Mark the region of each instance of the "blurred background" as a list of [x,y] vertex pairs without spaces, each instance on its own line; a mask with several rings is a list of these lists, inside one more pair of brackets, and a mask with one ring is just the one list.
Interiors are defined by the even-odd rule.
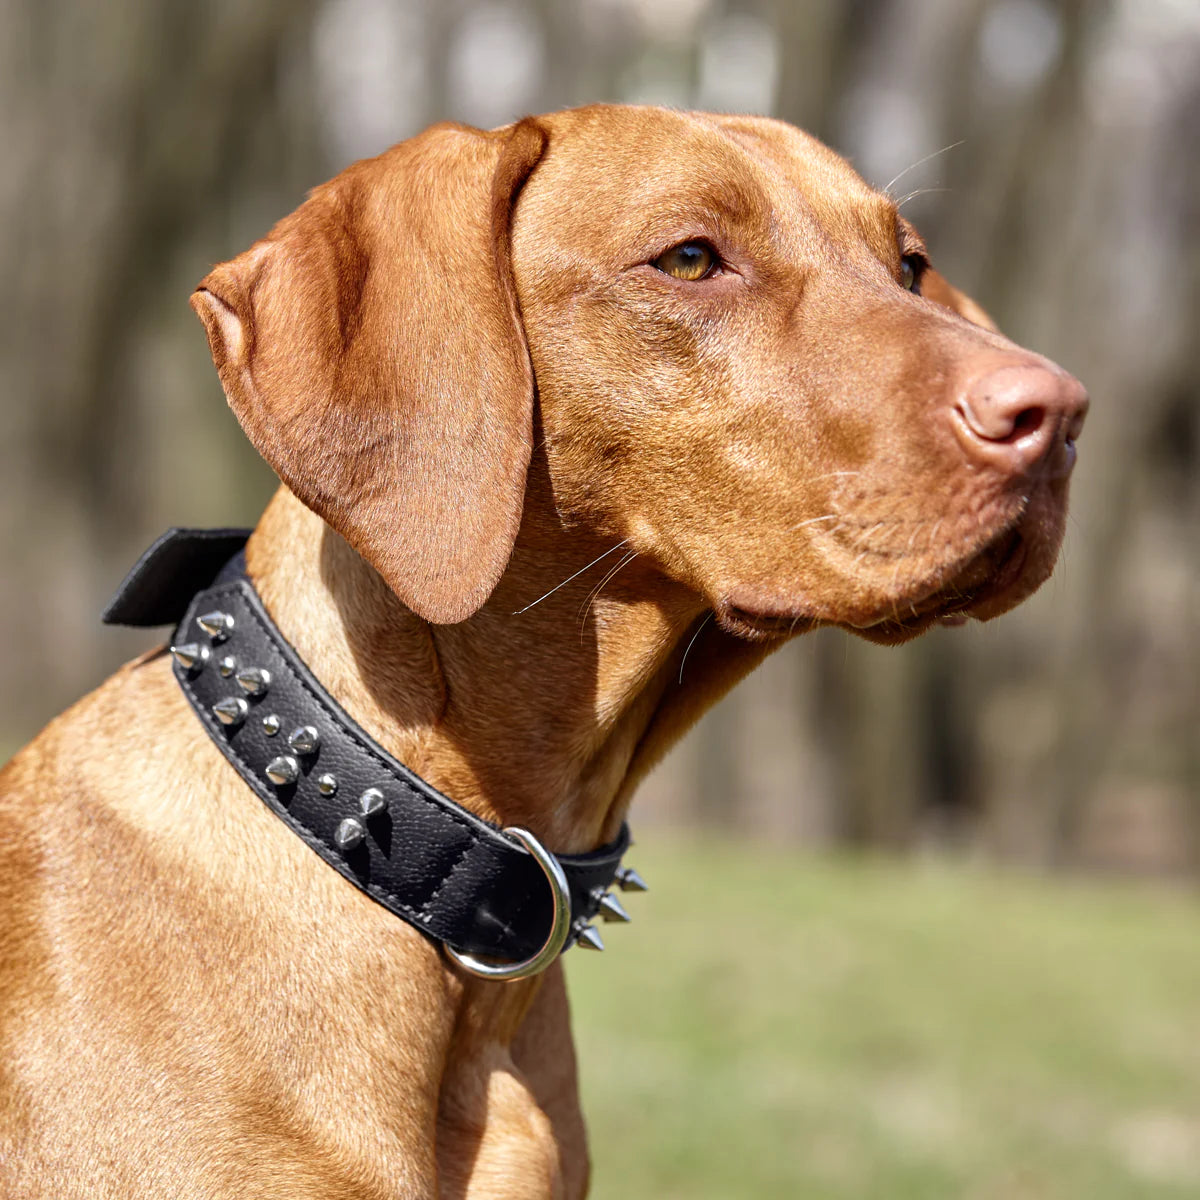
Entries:
[[[692,871],[723,831],[771,845],[769,897],[797,896],[809,924],[779,925],[763,948],[727,919],[728,944],[699,934],[710,916],[657,900],[662,928],[637,933],[647,956],[664,934],[695,948],[693,985],[718,989],[778,953],[815,964],[807,980],[845,979],[827,1012],[855,1014],[863,1076],[837,1074],[854,1056],[817,1061],[803,1025],[744,1017],[817,1091],[798,1099],[788,1082],[735,1057],[720,1093],[795,1119],[726,1181],[702,1164],[726,1135],[717,1094],[630,1156],[620,1101],[633,1095],[656,1112],[698,1101],[679,1021],[636,1043],[636,1059],[661,1065],[631,1080],[592,1071],[599,1158],[661,1164],[656,1177],[619,1177],[656,1195],[1200,1195],[1200,981],[1194,961],[1200,925],[1184,884],[1200,879],[1200,10],[1197,0],[627,0],[207,0],[8,0],[0,9],[0,279],[0,760],[149,639],[99,627],[97,615],[128,564],[167,524],[252,524],[274,485],[227,410],[187,295],[210,265],[238,253],[337,169],[447,116],[488,127],[524,114],[602,99],[771,114],[803,126],[845,153],[870,182],[893,185],[944,273],[982,303],[1010,336],[1058,361],[1087,382],[1094,400],[1073,485],[1071,530],[1057,574],[1036,598],[996,624],[938,631],[894,652],[826,631],[790,644],[710,715],[645,786],[636,811],[648,854],[692,896]],[[632,1029],[616,979],[635,987],[636,951],[586,992],[585,1066],[630,1058]],[[937,1022],[962,1021],[972,962],[981,1007],[954,1050]],[[733,908],[769,876],[749,867],[735,895],[713,856],[713,887]],[[876,1023],[898,997],[912,1014],[898,1052]],[[740,1025],[717,1006],[707,1036],[735,1055]],[[865,1095],[902,1115],[864,1142]],[[939,1074],[934,1101],[899,1069],[908,1059]],[[820,1145],[805,1139],[817,1093],[832,1098]],[[996,1160],[955,1159],[976,1131]],[[1047,971],[1071,994],[1058,1009],[1046,998]],[[1100,992],[1113,1004],[1090,1024],[1079,1014]],[[998,933],[1014,912],[1012,958]],[[1044,1148],[1077,1149],[1070,1168]],[[1024,1121],[1031,1143],[1003,1140]],[[899,966],[888,955],[917,936]]]

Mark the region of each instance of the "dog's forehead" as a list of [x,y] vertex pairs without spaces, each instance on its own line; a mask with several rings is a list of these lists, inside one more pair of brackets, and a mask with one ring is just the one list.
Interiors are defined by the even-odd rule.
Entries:
[[681,236],[704,231],[687,229],[688,221],[705,220],[716,227],[782,231],[784,240],[802,242],[818,230],[838,241],[895,243],[897,213],[890,199],[869,186],[845,160],[816,139],[783,122],[763,118],[716,115],[637,106],[594,106],[537,118],[550,132],[550,148],[527,186],[530,204],[549,222],[542,227],[566,231],[569,239],[594,239],[608,230],[616,240],[638,237],[650,219],[662,226],[678,225]]

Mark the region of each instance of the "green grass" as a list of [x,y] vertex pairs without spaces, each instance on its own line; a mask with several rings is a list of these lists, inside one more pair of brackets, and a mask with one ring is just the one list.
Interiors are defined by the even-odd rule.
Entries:
[[656,837],[645,839],[630,857],[654,890],[627,899],[636,923],[604,928],[609,948],[603,956],[573,951],[567,961],[593,1156],[593,1197],[701,1198],[776,1197],[1009,1200],[1200,1197],[1200,904],[1186,891],[1117,882],[1061,881],[950,868],[816,859],[767,848]]

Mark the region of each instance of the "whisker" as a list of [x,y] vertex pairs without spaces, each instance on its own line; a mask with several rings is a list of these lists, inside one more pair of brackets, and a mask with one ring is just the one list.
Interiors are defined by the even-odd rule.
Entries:
[[626,544],[630,540],[626,538],[621,541],[561,582],[544,594],[523,608],[515,611],[512,615],[521,615],[584,573],[603,559]]
[[589,611],[602,590],[621,570],[635,559],[638,555],[636,551],[628,551],[602,579],[589,595],[581,609],[580,614],[581,627],[580,632],[582,641],[585,624]]
[[697,629],[688,643],[681,661],[678,678],[678,683],[682,685],[684,667],[689,653],[694,644],[702,631],[715,614],[711,609],[701,622]]
[[919,196],[927,194],[936,194],[949,192],[950,189],[942,187],[932,187],[930,188],[919,188],[912,191],[896,202],[897,209],[902,207],[911,200]]
[[945,518],[941,516],[933,526],[928,540],[924,549],[928,551],[932,550],[936,543],[938,535]]
[[908,166],[893,178],[882,190],[886,193],[890,193],[891,188],[904,176],[930,160],[964,144],[965,138],[948,145],[927,155]]
[[803,480],[798,486],[803,486],[815,482],[830,478],[843,477],[857,477],[862,471],[840,470],[829,472]]
[[923,529],[926,528],[926,522],[922,521],[918,521],[914,523],[914,527],[905,550],[905,556],[911,556],[918,536]]
[[808,519],[793,526],[790,531],[794,531],[809,525],[819,522],[838,519],[838,514],[831,513],[821,516]]

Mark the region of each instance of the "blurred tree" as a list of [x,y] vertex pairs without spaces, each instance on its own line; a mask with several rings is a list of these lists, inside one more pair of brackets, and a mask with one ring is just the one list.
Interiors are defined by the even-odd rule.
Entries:
[[10,165],[1,182],[0,450],[0,620],[8,636],[0,664],[0,750],[9,749],[146,639],[98,631],[94,617],[128,561],[165,524],[252,522],[272,483],[228,415],[185,297],[210,264],[241,250],[333,170],[443,117],[493,124],[533,111],[603,99],[768,110],[837,145],[876,185],[892,181],[944,271],[978,298],[1012,337],[1056,357],[1091,385],[1095,405],[1081,446],[1067,556],[1041,595],[994,626],[936,632],[904,650],[883,651],[831,631],[798,640],[732,695],[646,787],[642,815],[720,823],[819,842],[974,845],[1022,861],[1200,870],[1200,361],[1194,347],[1200,300],[1200,7],[1171,0],[808,0],[446,0],[323,0],[258,5],[14,0],[0,10],[0,120]]
[[122,567],[162,522],[168,497],[182,520],[250,518],[269,480],[224,413],[185,299],[208,262],[234,249],[250,231],[229,229],[231,204],[256,203],[268,213],[282,213],[322,169],[312,151],[311,88],[283,71],[304,69],[290,36],[311,5],[165,4],[134,0],[99,7],[17,0],[0,10],[4,128],[15,168],[0,196],[5,313],[1,328],[4,432],[0,442],[6,493],[3,551],[6,568],[0,615],[12,638],[0,664],[3,727],[27,735],[38,716],[67,702],[112,663],[116,642],[128,651],[131,637],[97,637],[96,614]]

